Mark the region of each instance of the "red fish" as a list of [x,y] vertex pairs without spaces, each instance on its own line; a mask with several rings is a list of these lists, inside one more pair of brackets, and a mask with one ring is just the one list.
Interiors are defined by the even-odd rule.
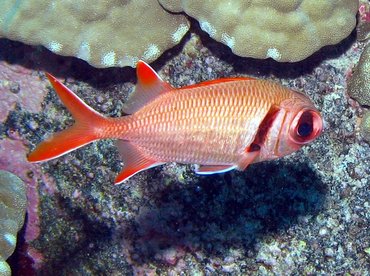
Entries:
[[123,111],[129,115],[118,118],[108,118],[92,109],[70,90],[49,73],[47,76],[62,101],[75,119],[75,123],[72,127],[55,134],[41,143],[27,156],[30,162],[46,161],[57,157],[97,140],[111,138],[118,139],[118,148],[124,162],[124,167],[114,182],[118,184],[139,172],[167,162],[199,164],[195,171],[200,174],[210,174],[224,172],[234,169],[244,170],[249,164],[281,157],[293,152],[315,139],[322,132],[322,117],[309,99],[304,94],[291,90],[271,81],[248,78],[229,78],[209,81],[177,89],[162,81],[153,69],[141,60],[137,65],[137,85],[135,91],[126,104]]

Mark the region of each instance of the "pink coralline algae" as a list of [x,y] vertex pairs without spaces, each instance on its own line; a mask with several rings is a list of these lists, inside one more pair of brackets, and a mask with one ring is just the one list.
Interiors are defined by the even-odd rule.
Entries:
[[[22,179],[27,185],[27,198],[28,202],[27,211],[27,221],[25,235],[25,240],[27,244],[38,238],[40,232],[39,223],[40,225],[39,210],[39,182],[50,183],[49,187],[54,187],[54,182],[46,177],[41,171],[39,165],[27,163],[26,154],[28,153],[28,149],[17,132],[8,133],[8,138],[0,140],[0,169],[10,171]],[[25,68],[20,65],[10,64],[4,61],[0,61],[0,122],[5,122],[10,112],[18,105],[23,109],[30,112],[41,112],[41,104],[47,92],[46,86],[46,82],[42,82],[36,71]],[[27,254],[33,261],[35,267],[38,267],[42,260],[42,255],[35,249],[31,246],[27,246]],[[50,188],[47,192],[52,194],[54,188]]]
[[361,21],[363,21],[370,22],[370,13],[369,9],[368,4],[361,4],[359,8],[359,13]]
[[40,77],[31,70],[18,65],[12,65],[6,62],[2,61],[0,63],[0,122],[3,122],[7,118],[9,111],[13,109],[16,104],[19,104],[21,107],[30,112],[40,112],[41,108],[41,103],[47,91],[46,88],[46,82],[40,81]]
[[[28,243],[38,238],[40,232],[39,223],[40,225],[39,210],[39,187],[38,183],[41,182],[48,183],[48,189],[45,191],[49,194],[55,193],[55,188],[53,180],[48,178],[42,173],[38,164],[31,164],[26,160],[26,156],[28,149],[20,139],[18,135],[14,134],[11,139],[6,139],[0,140],[0,169],[10,171],[22,179],[27,185],[27,198],[28,202],[27,211],[27,221],[25,237],[25,241]],[[35,249],[28,245],[27,253],[35,263],[34,264],[37,268],[42,260],[42,255]]]
[[358,17],[358,23],[356,28],[357,32],[357,40],[362,41],[366,40],[369,36],[370,26],[370,9],[369,4],[368,2],[364,2],[359,6]]

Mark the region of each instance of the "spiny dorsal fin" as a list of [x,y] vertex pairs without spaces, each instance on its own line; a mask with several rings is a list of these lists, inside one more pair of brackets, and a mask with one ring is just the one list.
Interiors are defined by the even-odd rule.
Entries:
[[124,106],[123,111],[128,114],[131,114],[137,111],[160,95],[165,93],[174,89],[172,86],[162,80],[159,76],[148,64],[143,61],[139,61],[137,65],[137,75],[138,81],[134,92],[133,92]]

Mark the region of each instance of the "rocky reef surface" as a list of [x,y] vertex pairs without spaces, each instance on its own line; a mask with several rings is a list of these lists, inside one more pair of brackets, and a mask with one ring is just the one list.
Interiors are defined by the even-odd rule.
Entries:
[[191,166],[170,163],[133,176],[128,183],[117,186],[111,185],[122,165],[113,141],[100,141],[51,161],[40,164],[28,164],[25,157],[29,150],[52,133],[65,128],[73,121],[48,83],[43,72],[47,71],[64,80],[67,85],[97,111],[113,117],[122,116],[121,108],[135,84],[135,71],[131,68],[95,69],[80,60],[56,56],[43,48],[26,46],[20,43],[0,39],[0,66],[5,74],[0,73],[0,94],[9,104],[0,111],[0,168],[16,173],[27,184],[28,208],[26,225],[20,234],[16,251],[8,261],[14,273],[49,275],[56,272],[65,275],[285,275],[293,274],[318,275],[366,275],[370,269],[370,188],[370,146],[358,132],[363,110],[346,94],[346,83],[365,46],[364,42],[356,42],[353,34],[339,45],[326,47],[307,59],[295,64],[278,63],[272,60],[258,60],[236,57],[228,47],[207,38],[195,28],[185,38],[184,43],[166,52],[152,65],[165,80],[178,87],[216,78],[234,76],[249,76],[270,79],[307,94],[322,113],[325,123],[324,133],[316,141],[291,155],[276,161],[253,164],[244,172],[232,172],[208,177],[195,175]]

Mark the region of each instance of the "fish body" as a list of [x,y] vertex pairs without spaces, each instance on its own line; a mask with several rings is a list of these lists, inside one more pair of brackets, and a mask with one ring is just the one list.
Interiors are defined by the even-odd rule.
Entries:
[[168,162],[176,162],[190,164],[200,164],[195,171],[200,174],[211,174],[235,169],[244,170],[249,164],[284,156],[299,149],[316,138],[322,130],[322,118],[312,103],[304,94],[291,90],[271,81],[248,78],[233,78],[210,81],[177,89],[164,82],[146,63],[139,61],[137,68],[138,81],[135,91],[126,103],[123,111],[129,115],[119,118],[108,118],[93,110],[54,77],[47,73],[49,79],[63,102],[72,114],[76,122],[72,127],[53,136],[39,145],[28,157],[29,161],[34,162],[49,160],[96,140],[111,138],[118,139],[117,145],[124,162],[122,172],[116,177],[115,184],[120,183],[141,171]]

